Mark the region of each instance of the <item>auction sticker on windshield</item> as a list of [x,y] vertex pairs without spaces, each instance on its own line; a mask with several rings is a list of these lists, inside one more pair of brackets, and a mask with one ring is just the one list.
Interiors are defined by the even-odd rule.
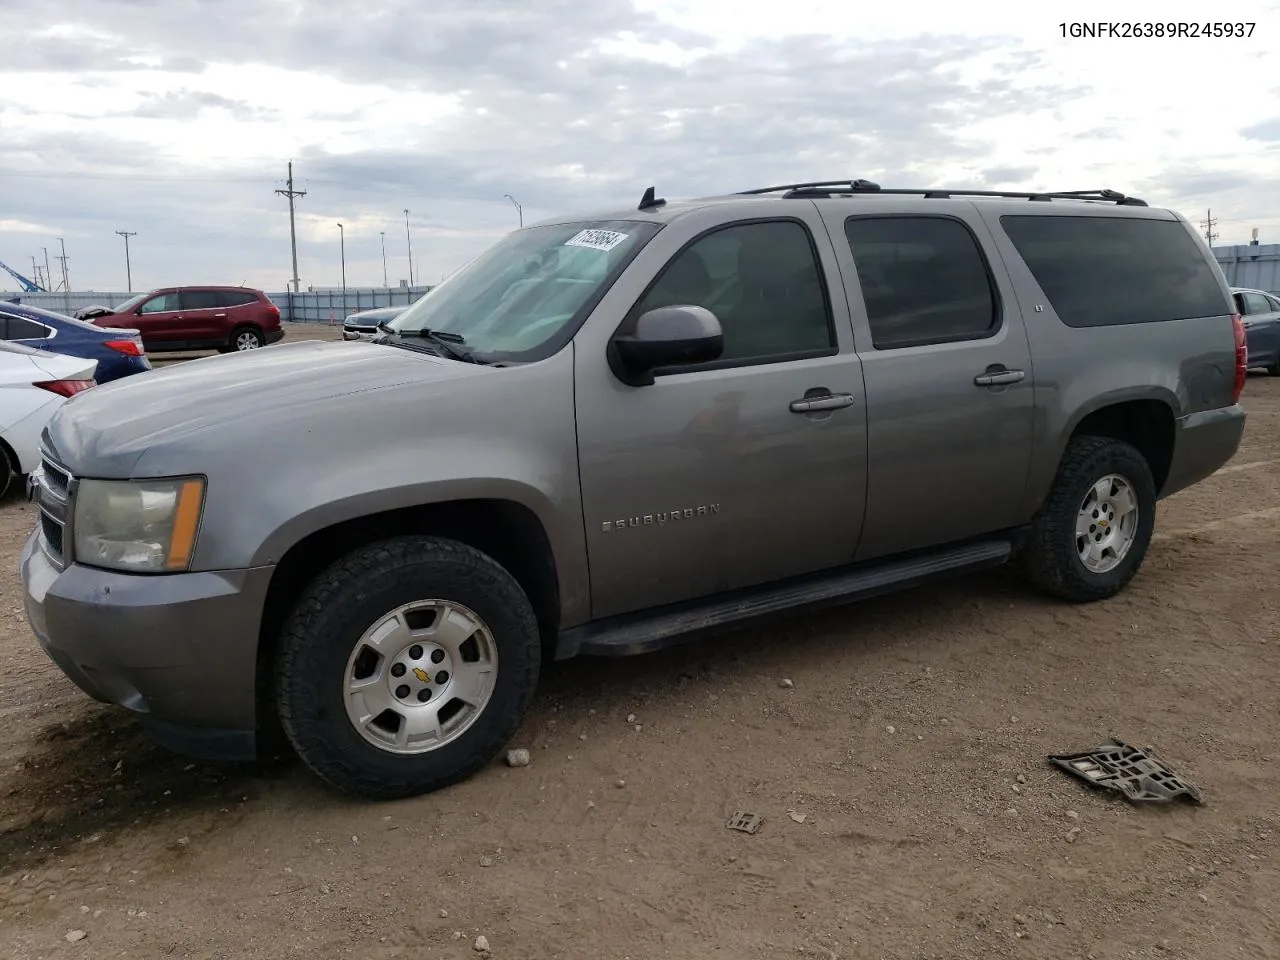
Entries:
[[627,234],[598,229],[585,229],[566,241],[564,245],[571,246],[587,247],[603,251],[611,250],[627,239]]

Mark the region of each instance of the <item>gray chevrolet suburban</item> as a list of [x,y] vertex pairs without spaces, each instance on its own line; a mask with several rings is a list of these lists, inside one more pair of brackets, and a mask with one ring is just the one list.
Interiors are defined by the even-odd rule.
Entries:
[[1226,284],[1208,250],[1182,216],[1112,191],[1024,194],[882,188],[865,180],[795,184],[706,199],[667,203],[648,190],[637,207],[538,223],[509,235],[399,316],[374,342],[300,342],[175,366],[78,394],[51,420],[29,489],[40,519],[20,558],[29,622],[46,653],[90,696],[134,710],[164,745],[199,757],[252,758],[275,717],[307,765],[335,788],[371,797],[405,797],[455,782],[491,762],[519,726],[546,658],[636,654],[767,614],[838,603],[1012,561],[1032,584],[1067,602],[1103,601],[1125,587],[1147,554],[1159,500],[1207,477],[1232,457],[1242,437],[1246,347]]

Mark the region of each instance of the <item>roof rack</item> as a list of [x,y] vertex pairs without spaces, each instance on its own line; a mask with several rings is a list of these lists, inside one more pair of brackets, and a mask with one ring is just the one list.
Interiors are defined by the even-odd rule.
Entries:
[[879,195],[919,195],[927,199],[949,199],[955,197],[982,197],[1020,199],[1032,201],[1077,200],[1114,203],[1118,205],[1148,206],[1146,201],[1109,189],[1074,191],[1023,192],[1019,191],[993,191],[941,188],[907,189],[901,188],[886,189],[875,183],[864,179],[798,183],[741,191],[738,195],[759,195],[781,192],[785,198],[815,198],[874,194]]

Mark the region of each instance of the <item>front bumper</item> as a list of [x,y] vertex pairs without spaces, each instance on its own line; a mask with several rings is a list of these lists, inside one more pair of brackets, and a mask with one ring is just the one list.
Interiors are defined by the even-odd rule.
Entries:
[[72,563],[61,571],[46,555],[36,530],[23,547],[20,562],[27,618],[43,650],[88,696],[128,708],[138,714],[159,742],[179,752],[207,759],[252,759],[256,752],[256,675],[260,621],[272,568],[145,576],[105,571]]

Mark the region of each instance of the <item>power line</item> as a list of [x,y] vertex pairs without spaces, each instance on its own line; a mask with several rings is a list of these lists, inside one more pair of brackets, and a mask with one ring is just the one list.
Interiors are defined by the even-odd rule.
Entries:
[[1212,247],[1214,240],[1218,238],[1219,234],[1214,231],[1214,227],[1216,226],[1218,221],[1212,217],[1211,209],[1208,209],[1206,219],[1201,221],[1200,225],[1205,230],[1205,236],[1209,246]]
[[298,274],[295,216],[295,199],[306,195],[306,190],[295,190],[293,184],[292,161],[288,161],[288,170],[287,187],[283,189],[276,189],[275,193],[287,197],[289,205],[293,273],[292,280],[294,287],[294,292],[298,294],[300,281]]

